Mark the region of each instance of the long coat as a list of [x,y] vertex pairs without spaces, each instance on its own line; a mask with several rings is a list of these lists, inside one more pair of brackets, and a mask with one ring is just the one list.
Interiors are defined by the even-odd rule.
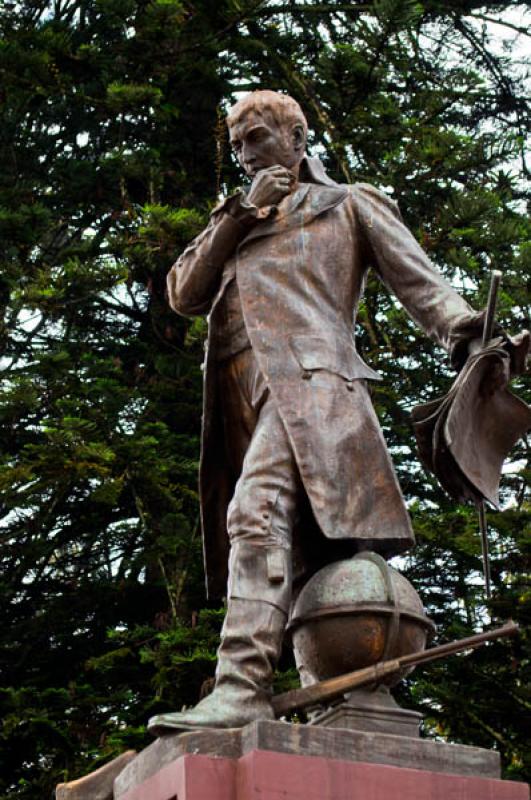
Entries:
[[431,337],[450,352],[480,328],[478,316],[439,274],[402,222],[395,202],[366,184],[333,185],[315,159],[306,161],[306,174],[313,182],[300,183],[295,191],[279,205],[279,214],[258,220],[242,239],[241,225],[227,214],[228,200],[214,211],[209,226],[186,250],[168,274],[169,302],[182,315],[209,313],[209,339],[206,356],[200,489],[206,576],[210,596],[221,596],[225,589],[228,548],[225,514],[235,485],[230,474],[223,435],[221,400],[217,395],[215,340],[219,303],[229,281],[236,274],[247,332],[256,358],[283,421],[316,523],[327,539],[357,540],[359,547],[373,549],[389,555],[404,550],[414,542],[409,516],[368,393],[351,392],[353,381],[380,380],[379,375],[365,364],[355,349],[354,324],[368,269],[371,265],[417,323]]

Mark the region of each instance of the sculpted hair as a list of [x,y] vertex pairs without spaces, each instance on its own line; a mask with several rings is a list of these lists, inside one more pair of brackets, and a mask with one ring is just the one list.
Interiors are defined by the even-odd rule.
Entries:
[[245,116],[251,111],[263,118],[270,116],[279,127],[290,126],[297,123],[303,125],[305,138],[308,130],[307,121],[298,103],[291,96],[268,90],[257,90],[248,94],[234,105],[230,110],[226,120],[229,129],[236,124],[240,123]]

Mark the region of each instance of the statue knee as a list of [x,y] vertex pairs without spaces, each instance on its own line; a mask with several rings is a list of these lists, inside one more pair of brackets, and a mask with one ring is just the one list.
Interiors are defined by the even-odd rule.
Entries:
[[277,607],[287,615],[290,608],[292,588],[292,566],[291,549],[282,547],[258,544],[246,541],[240,541],[230,546],[228,597],[249,600],[261,600]]
[[267,547],[272,546],[291,548],[292,532],[295,515],[291,499],[287,503],[287,492],[283,491],[283,487],[277,488],[273,491],[263,491],[258,486],[254,492],[250,486],[244,491],[237,490],[229,506],[227,517],[227,530],[231,545],[241,541],[251,542],[259,546]]

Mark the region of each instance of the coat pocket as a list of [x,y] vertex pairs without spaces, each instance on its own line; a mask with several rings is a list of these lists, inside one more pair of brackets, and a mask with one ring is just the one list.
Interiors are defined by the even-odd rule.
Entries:
[[382,380],[381,376],[367,365],[361,358],[355,348],[353,341],[340,338],[334,340],[311,334],[293,335],[289,338],[290,346],[303,372],[312,372],[318,370],[325,370],[339,375],[349,382],[356,379]]

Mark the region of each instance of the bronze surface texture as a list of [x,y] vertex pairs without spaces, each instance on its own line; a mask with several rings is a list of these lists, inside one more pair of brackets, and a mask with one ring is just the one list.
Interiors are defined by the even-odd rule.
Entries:
[[[214,692],[189,711],[158,715],[148,725],[155,735],[199,729],[240,727],[255,720],[274,718],[269,693],[290,611],[296,603],[292,627],[302,682],[311,682],[366,663],[424,647],[430,627],[416,593],[399,575],[370,565],[410,548],[415,543],[410,520],[370,397],[368,383],[381,378],[358,354],[353,327],[370,267],[424,332],[447,351],[456,367],[466,364],[472,342],[481,338],[484,314],[475,312],[437,271],[403,222],[395,201],[369,184],[338,185],[327,176],[320,161],[305,154],[307,124],[299,105],[286,95],[261,90],[244,97],[229,113],[228,126],[233,151],[252,184],[247,192],[240,190],[217,205],[205,230],[186,249],[168,273],[168,297],[173,310],[182,315],[208,315],[200,483],[201,514],[207,587],[211,598],[227,596],[227,612],[219,649]],[[335,598],[335,619],[320,608],[297,610],[296,599],[305,582],[325,566],[351,558],[361,551],[372,551],[373,562],[353,561],[348,573],[351,593]],[[500,461],[521,425],[495,447],[497,460],[491,473],[475,477],[475,485],[494,494]],[[491,357],[478,357],[469,371],[469,382],[484,386]],[[452,452],[465,474],[478,465],[456,446]],[[503,336],[493,360],[507,359],[509,340]],[[490,408],[493,403],[468,405],[468,417]],[[455,438],[455,425],[450,414],[446,432]],[[323,585],[319,602],[325,601],[330,588]],[[449,474],[445,461],[440,473]]]

